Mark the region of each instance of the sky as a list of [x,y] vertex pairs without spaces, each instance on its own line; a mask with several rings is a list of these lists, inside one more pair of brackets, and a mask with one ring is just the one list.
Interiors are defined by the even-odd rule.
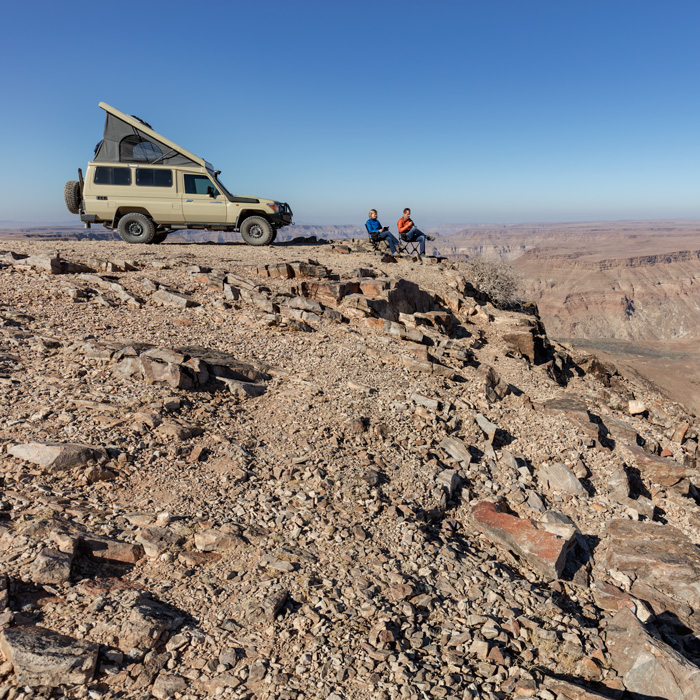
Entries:
[[78,223],[63,204],[63,185],[86,166],[105,126],[100,100],[149,122],[155,130],[221,169],[223,182],[231,192],[288,201],[300,224],[363,224],[371,207],[379,210],[379,218],[392,225],[408,205],[418,225],[433,226],[445,223],[700,218],[700,4],[695,0],[473,0],[318,2],[314,1],[102,2],[39,0],[4,6],[0,37],[0,153],[0,222]]

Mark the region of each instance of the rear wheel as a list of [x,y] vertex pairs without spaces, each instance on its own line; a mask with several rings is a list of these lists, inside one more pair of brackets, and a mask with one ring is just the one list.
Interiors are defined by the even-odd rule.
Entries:
[[64,187],[64,197],[65,203],[71,214],[78,214],[80,211],[81,199],[81,192],[80,183],[77,181],[67,181]]
[[246,218],[240,228],[241,235],[243,239],[247,244],[257,246],[269,245],[274,240],[275,232],[269,221],[262,217],[255,216]]
[[151,243],[155,236],[155,227],[152,221],[146,215],[139,213],[127,213],[120,218],[117,228],[120,237],[128,243],[141,244]]

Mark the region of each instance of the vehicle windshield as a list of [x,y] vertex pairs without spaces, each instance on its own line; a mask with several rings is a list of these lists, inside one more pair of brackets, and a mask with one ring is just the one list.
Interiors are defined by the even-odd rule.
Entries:
[[214,172],[208,169],[208,173],[211,178],[221,189],[225,196],[230,200],[233,196],[227,189],[220,180]]

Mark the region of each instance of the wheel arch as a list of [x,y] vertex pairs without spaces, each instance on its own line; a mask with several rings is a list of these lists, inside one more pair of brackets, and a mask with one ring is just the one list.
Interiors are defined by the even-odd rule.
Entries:
[[254,216],[266,219],[275,229],[274,223],[266,213],[259,210],[253,209],[243,209],[240,213],[236,222],[236,228],[240,230],[241,226],[246,219]]
[[[127,206],[125,207],[121,207],[116,210],[111,224],[113,228],[116,228],[120,219],[126,214],[133,213],[139,213],[145,215],[153,221],[153,217],[151,216],[149,211],[143,207],[139,207]],[[155,221],[154,220],[154,225],[157,225]]]

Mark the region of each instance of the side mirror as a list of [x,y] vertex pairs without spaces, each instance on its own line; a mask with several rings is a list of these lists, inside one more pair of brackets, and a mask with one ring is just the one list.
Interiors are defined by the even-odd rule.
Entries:
[[207,194],[212,198],[216,198],[217,194],[218,194],[213,186],[208,186],[207,190]]

